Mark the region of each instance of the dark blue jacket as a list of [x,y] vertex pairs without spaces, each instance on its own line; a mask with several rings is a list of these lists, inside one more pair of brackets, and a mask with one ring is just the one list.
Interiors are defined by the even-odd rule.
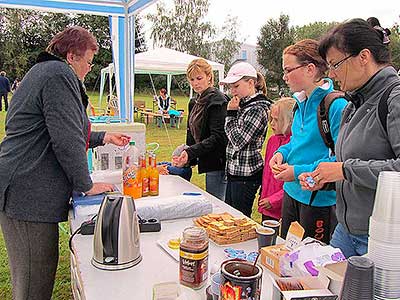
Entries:
[[11,91],[10,87],[10,83],[8,78],[0,75],[0,94],[6,94]]

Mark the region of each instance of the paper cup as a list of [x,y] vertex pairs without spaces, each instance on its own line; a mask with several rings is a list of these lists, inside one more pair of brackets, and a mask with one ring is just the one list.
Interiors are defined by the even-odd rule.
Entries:
[[275,234],[273,240],[273,245],[275,245],[278,234],[279,233],[281,224],[280,221],[272,220],[265,220],[262,222],[262,226],[264,227],[271,228],[275,230]]
[[275,234],[275,230],[271,228],[263,227],[259,227],[256,229],[258,244],[258,249],[260,249],[264,247],[273,245],[274,238]]

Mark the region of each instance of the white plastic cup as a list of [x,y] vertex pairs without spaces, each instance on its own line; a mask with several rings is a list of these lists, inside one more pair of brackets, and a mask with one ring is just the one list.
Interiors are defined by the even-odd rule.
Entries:
[[394,244],[400,244],[400,222],[399,224],[395,223],[389,223],[375,220],[371,215],[370,219],[369,228],[369,236],[375,240],[385,243]]
[[377,189],[375,197],[375,201],[372,216],[377,221],[381,221],[389,223],[400,223],[400,172],[388,171],[382,171],[379,175],[378,180]]

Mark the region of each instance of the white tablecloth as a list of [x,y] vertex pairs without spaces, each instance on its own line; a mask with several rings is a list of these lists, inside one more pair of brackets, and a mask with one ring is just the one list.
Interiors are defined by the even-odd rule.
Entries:
[[[73,240],[77,270],[83,289],[84,298],[88,300],[122,300],[133,299],[148,300],[152,299],[152,288],[155,283],[174,281],[179,281],[179,264],[157,244],[157,240],[161,240],[170,237],[179,237],[184,228],[193,225],[192,219],[177,219],[179,220],[163,221],[161,232],[151,233],[142,233],[140,238],[141,252],[143,259],[139,264],[129,269],[120,271],[106,271],[97,269],[91,265],[93,236],[76,235]],[[243,215],[233,208],[190,183],[177,176],[160,176],[160,197],[166,197],[180,195],[184,192],[200,192],[212,201],[214,213],[228,212],[236,216]],[[209,262],[209,269],[212,269],[213,265],[220,265],[222,261],[226,260],[224,253],[225,246],[219,246],[210,241]],[[263,267],[262,299],[270,300],[272,296],[272,286],[268,270]],[[233,245],[234,249],[242,249],[248,252],[257,251],[257,239]],[[72,231],[78,228],[83,219],[73,219],[71,214],[70,223]],[[197,291],[202,299],[206,299],[205,287]],[[135,201],[146,201],[145,197]]]

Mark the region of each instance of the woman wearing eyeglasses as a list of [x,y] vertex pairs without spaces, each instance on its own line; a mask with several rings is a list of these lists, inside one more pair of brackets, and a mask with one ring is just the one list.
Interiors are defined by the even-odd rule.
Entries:
[[[334,191],[321,191],[312,196],[311,191],[302,190],[298,177],[301,173],[314,171],[320,161],[335,161],[335,156],[325,144],[319,130],[317,116],[317,109],[326,95],[333,91],[333,84],[331,80],[324,77],[328,67],[326,63],[318,53],[318,41],[306,39],[286,48],[283,53],[283,78],[293,93],[293,97],[297,103],[292,126],[292,136],[289,143],[279,148],[269,163],[273,173],[277,179],[284,181],[284,194],[282,212],[282,221],[281,236],[285,238],[291,222],[297,221],[305,228],[305,235],[329,243],[331,233],[336,225],[336,220],[334,210],[336,196]],[[335,142],[337,137],[342,111],[347,104],[346,99],[340,98],[332,102],[329,111],[330,132]]]
[[[301,174],[300,179],[304,187],[310,189],[305,183],[305,178],[310,175],[320,179],[314,190],[329,182],[336,182],[337,196],[337,212],[338,224],[335,230],[330,245],[340,248],[346,257],[367,253],[368,240],[369,218],[372,213],[378,176],[381,171],[400,171],[400,135],[398,130],[400,126],[400,81],[395,69],[390,65],[391,59],[387,37],[381,29],[374,28],[362,19],[354,19],[339,25],[324,37],[320,45],[320,54],[331,66],[329,74],[331,78],[337,80],[342,90],[348,92],[350,103],[344,112],[336,148],[337,162],[321,163],[312,174]],[[385,104],[388,113],[383,116],[383,122],[377,111],[378,104],[384,93],[395,83],[399,84],[390,93]]]
[[110,143],[120,146],[126,145],[129,141],[129,136],[117,133],[92,132],[86,111],[88,100],[83,84],[83,80],[90,70],[93,58],[98,49],[98,45],[94,36],[84,28],[77,26],[72,26],[54,36],[45,52],[39,54],[36,64],[27,72],[10,104],[6,120],[6,135],[0,146],[0,225],[7,250],[12,282],[13,300],[51,300],[59,255],[58,245],[59,241],[58,223],[67,221],[70,200],[73,190],[91,195],[99,194],[113,190],[113,185],[106,183],[93,183],[90,177],[86,152],[89,147],[94,147]]

